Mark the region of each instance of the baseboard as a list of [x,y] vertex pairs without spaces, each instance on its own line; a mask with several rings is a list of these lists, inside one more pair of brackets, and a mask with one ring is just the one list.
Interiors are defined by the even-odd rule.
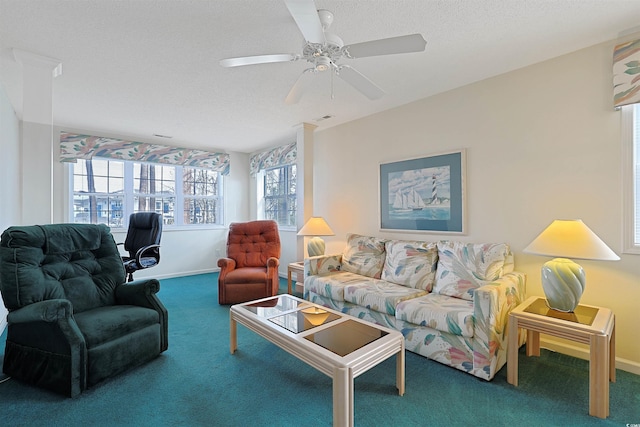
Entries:
[[153,279],[158,279],[158,280],[178,277],[182,277],[202,274],[206,274],[220,271],[220,268],[216,267],[216,268],[205,269],[199,270],[185,271],[181,271],[176,273],[172,273],[157,275],[150,275],[146,277],[141,275],[138,277],[134,277],[134,280]]
[[[589,353],[588,349],[583,348],[542,338],[541,336],[540,342],[540,346],[549,350],[586,360],[589,360]],[[616,368],[633,374],[640,375],[640,363],[617,357],[616,358]]]

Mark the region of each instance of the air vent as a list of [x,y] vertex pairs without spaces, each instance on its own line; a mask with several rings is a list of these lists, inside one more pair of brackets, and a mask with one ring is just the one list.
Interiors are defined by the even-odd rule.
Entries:
[[327,115],[323,116],[314,120],[317,122],[320,122],[325,120],[333,118],[335,116],[330,115]]
[[173,138],[172,136],[157,134],[153,134],[154,137],[169,139]]

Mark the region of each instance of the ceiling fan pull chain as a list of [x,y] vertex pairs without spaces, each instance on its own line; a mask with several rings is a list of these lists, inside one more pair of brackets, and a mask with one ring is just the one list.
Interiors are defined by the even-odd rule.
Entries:
[[334,76],[335,72],[331,72],[330,82],[331,90],[331,100],[335,99],[334,98]]

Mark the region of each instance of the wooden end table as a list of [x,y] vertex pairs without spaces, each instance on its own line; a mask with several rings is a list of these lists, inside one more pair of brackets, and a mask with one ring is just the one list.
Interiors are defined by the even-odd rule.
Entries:
[[304,274],[304,262],[293,262],[288,265],[288,294],[292,294],[292,274],[294,271],[297,275],[300,274]]
[[609,417],[609,382],[615,382],[615,319],[611,310],[594,306],[580,305],[571,314],[551,309],[546,305],[546,299],[539,297],[531,297],[512,311],[509,316],[509,333],[507,369],[507,381],[514,386],[518,386],[518,327],[527,330],[526,356],[540,356],[540,333],[546,334],[586,344],[590,346],[589,373],[589,414],[601,418]]

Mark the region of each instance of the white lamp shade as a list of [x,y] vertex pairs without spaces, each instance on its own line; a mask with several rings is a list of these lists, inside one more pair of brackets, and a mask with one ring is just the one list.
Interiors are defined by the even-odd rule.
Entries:
[[524,250],[524,252],[539,255],[576,259],[597,260],[620,260],[619,256],[614,252],[587,226],[579,219],[577,220],[555,220],[532,241]]
[[296,235],[305,236],[331,236],[335,235],[334,233],[326,222],[322,217],[311,217],[299,231]]

